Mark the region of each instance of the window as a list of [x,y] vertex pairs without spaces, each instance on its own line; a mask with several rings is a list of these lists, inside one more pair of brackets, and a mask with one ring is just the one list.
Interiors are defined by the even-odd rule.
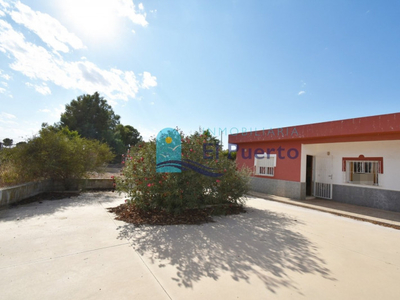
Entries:
[[256,175],[267,176],[274,176],[274,170],[276,166],[276,154],[270,154],[269,156],[265,153],[261,154],[255,155],[254,162],[255,169],[255,173]]
[[383,157],[364,157],[364,155],[359,155],[359,157],[342,157],[342,171],[345,172],[345,182],[354,184],[367,185],[372,185],[379,186],[379,174],[383,174]]
[[379,185],[379,179],[378,174],[382,172],[380,172],[380,161],[347,161],[347,180],[349,183],[369,185]]

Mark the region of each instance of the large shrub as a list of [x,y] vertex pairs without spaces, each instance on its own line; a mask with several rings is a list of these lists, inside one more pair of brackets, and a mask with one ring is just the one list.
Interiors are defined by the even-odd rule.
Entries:
[[4,149],[0,150],[0,187],[12,185],[15,185],[26,182],[30,180],[29,176],[25,173],[19,163],[15,163],[18,159],[19,155],[16,155],[16,148],[9,149]]
[[203,157],[204,144],[215,142],[208,132],[202,134],[196,133],[187,137],[181,134],[182,159],[188,159],[213,169],[215,173],[223,174],[219,177],[210,177],[189,169],[178,173],[156,173],[156,140],[140,144],[132,148],[124,160],[123,176],[117,179],[117,191],[126,193],[131,203],[142,209],[163,209],[169,212],[180,213],[187,209],[204,207],[210,205],[223,207],[230,204],[243,204],[243,196],[248,190],[248,184],[249,174],[247,170],[237,170],[235,162],[220,155],[217,159],[215,148],[209,145],[207,149],[215,151],[206,153],[209,159]]
[[23,179],[26,181],[38,179],[50,179],[63,182],[66,189],[69,189],[75,179],[83,178],[87,176],[88,172],[97,171],[104,167],[105,163],[109,161],[113,158],[113,154],[107,145],[94,140],[89,140],[80,137],[76,131],[71,131],[66,128],[58,130],[51,126],[42,128],[38,136],[31,139],[25,144],[11,149],[6,153],[3,154],[3,162],[2,166],[4,171],[2,175],[10,184],[14,178],[14,183],[18,183]]

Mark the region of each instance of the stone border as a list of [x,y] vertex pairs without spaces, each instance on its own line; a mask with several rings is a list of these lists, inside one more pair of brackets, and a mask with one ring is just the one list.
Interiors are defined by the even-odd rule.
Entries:
[[[10,204],[15,203],[22,200],[45,192],[65,191],[63,184],[59,182],[54,182],[50,180],[42,180],[44,181],[31,182],[15,186],[3,188],[0,188],[0,206],[6,206]],[[113,189],[113,179],[96,179],[81,179],[77,181],[73,188],[77,190],[108,190]]]

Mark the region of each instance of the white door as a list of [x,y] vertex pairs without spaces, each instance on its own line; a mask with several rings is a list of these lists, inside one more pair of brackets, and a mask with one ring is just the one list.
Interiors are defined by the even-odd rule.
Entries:
[[332,156],[320,157],[317,156],[315,160],[316,165],[315,168],[314,194],[315,197],[325,198],[328,199],[332,199],[332,195],[333,165],[333,160]]

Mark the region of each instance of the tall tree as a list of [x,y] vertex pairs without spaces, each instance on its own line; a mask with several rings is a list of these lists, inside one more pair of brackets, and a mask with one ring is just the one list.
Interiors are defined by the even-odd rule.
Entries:
[[119,137],[124,145],[127,146],[129,145],[132,146],[136,145],[137,143],[142,141],[142,138],[138,130],[133,127],[129,125],[125,125],[119,124],[116,128],[116,133]]
[[66,105],[66,111],[61,116],[60,124],[62,127],[67,126],[71,130],[77,131],[83,138],[94,139],[111,144],[114,137],[114,133],[119,122],[120,116],[115,114],[112,108],[103,97],[100,97],[99,93],[96,92],[92,95],[87,94],[78,96],[76,100],[72,100],[71,103]]
[[132,146],[143,140],[139,132],[133,127],[129,125],[125,125],[120,124],[120,116],[115,114],[111,106],[107,104],[107,101],[96,92],[92,95],[87,94],[79,96],[66,105],[66,110],[61,116],[61,121],[53,126],[43,125],[53,131],[57,131],[66,126],[71,130],[78,132],[81,137],[89,139],[95,139],[101,142],[107,143],[113,150],[115,154],[119,155],[125,153],[128,145]]
[[6,147],[11,147],[13,143],[13,139],[8,138],[4,138],[6,139],[3,139],[3,145]]

